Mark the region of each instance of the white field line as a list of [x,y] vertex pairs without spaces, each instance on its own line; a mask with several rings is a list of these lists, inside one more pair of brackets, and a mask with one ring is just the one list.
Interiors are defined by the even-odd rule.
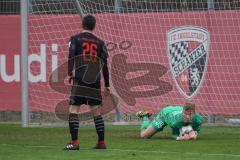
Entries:
[[[153,151],[149,150],[150,151],[145,150],[127,149],[121,149],[114,148],[110,149],[103,150],[105,151],[112,151],[127,152],[131,152],[148,153],[165,154],[184,154],[188,155],[205,156],[219,156],[236,157],[240,157],[240,154],[225,154],[211,153],[207,153],[189,152],[178,152],[170,151],[152,150]],[[0,146],[18,147],[31,148],[59,148],[61,151],[61,147],[57,146],[52,146],[34,145],[26,145],[8,144],[0,144]],[[86,148],[82,148],[79,150],[91,150],[93,149]]]

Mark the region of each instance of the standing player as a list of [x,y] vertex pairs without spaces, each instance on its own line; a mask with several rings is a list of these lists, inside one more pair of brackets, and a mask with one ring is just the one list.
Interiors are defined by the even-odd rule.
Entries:
[[105,84],[105,94],[107,97],[110,93],[109,86],[109,73],[108,69],[107,62],[108,55],[106,47],[102,40],[92,33],[95,27],[96,21],[95,17],[91,15],[86,15],[82,21],[82,25],[83,31],[79,34],[75,35],[70,38],[69,46],[68,69],[69,83],[73,84],[70,98],[69,119],[69,129],[71,137],[71,142],[65,146],[64,150],[78,150],[79,148],[78,136],[79,120],[78,114],[79,112],[79,106],[83,105],[83,104],[91,106],[91,111],[93,116],[97,134],[98,134],[98,141],[94,149],[107,149],[104,140],[104,121],[101,115],[99,107],[102,103],[100,79],[101,73],[103,73],[104,80]]
[[[141,138],[149,138],[153,136],[154,134],[163,130],[165,126],[169,125],[172,129],[172,138],[176,140],[190,140],[195,139],[197,138],[197,134],[200,130],[200,127],[203,121],[202,116],[195,112],[195,105],[191,103],[187,103],[183,106],[168,106],[164,108],[160,111],[155,119],[151,122],[150,123],[148,118],[150,114],[149,113],[145,113],[142,111],[137,112],[137,116],[143,119],[141,126],[141,130],[140,135]],[[184,134],[180,134],[180,129],[184,126],[192,126],[193,130],[192,130],[186,131],[188,132]]]

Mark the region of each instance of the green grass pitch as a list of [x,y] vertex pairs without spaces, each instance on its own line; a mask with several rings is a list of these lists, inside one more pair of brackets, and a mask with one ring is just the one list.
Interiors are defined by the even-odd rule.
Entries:
[[199,136],[199,139],[195,141],[183,142],[172,140],[170,137],[170,130],[169,128],[150,139],[143,140],[138,137],[139,133],[139,126],[106,126],[106,140],[108,149],[104,150],[96,150],[90,149],[95,145],[97,137],[96,135],[94,126],[81,126],[79,133],[79,136],[81,148],[79,151],[67,151],[61,150],[69,140],[68,129],[63,127],[53,128],[21,128],[20,125],[12,124],[0,124],[0,159],[3,160],[96,160],[154,160],[177,160],[181,159],[188,160],[240,160],[240,127],[209,127],[203,126]]

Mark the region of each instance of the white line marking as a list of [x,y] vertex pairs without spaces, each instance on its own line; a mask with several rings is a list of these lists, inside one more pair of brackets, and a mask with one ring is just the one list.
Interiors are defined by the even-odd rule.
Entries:
[[[110,149],[107,149],[103,151],[112,151],[129,152],[134,152],[147,153],[151,153],[168,154],[181,154],[192,155],[213,156],[223,156],[236,157],[240,157],[240,155],[238,154],[227,154],[211,153],[206,153],[190,152],[184,152],[164,151],[156,150],[150,151],[144,150],[128,149],[121,149],[114,148]],[[49,145],[50,146],[34,145],[25,145],[9,144],[0,144],[0,146],[18,147],[33,148],[57,148],[61,150],[61,147],[57,146]],[[80,148],[80,150],[92,150],[94,149],[88,148]]]
[[210,153],[206,153],[190,152],[179,152],[163,151],[158,150],[152,151],[141,150],[129,149],[106,149],[109,150],[113,150],[127,152],[139,152],[144,153],[142,152],[147,153],[154,153],[169,154],[182,154],[193,155],[197,155],[212,156],[229,156],[236,157],[240,157],[240,155],[234,154],[226,154]]

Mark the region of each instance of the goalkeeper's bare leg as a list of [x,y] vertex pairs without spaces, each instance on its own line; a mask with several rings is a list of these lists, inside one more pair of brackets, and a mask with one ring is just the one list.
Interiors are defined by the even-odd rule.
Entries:
[[149,138],[151,138],[157,131],[151,124],[149,120],[149,118],[151,115],[151,114],[147,112],[140,111],[136,113],[136,116],[142,119],[141,127],[140,136],[140,137],[144,139]]
[[157,134],[157,130],[151,125],[149,125],[147,129],[142,129],[140,133],[140,137],[144,139],[151,138],[156,132]]

